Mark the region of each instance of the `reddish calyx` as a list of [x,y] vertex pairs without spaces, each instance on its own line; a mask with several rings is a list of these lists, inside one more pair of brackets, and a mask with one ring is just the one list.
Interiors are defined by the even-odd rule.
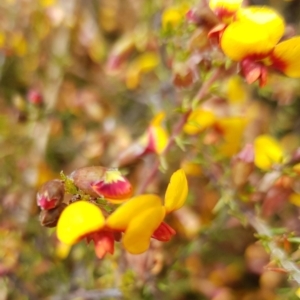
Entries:
[[243,60],[242,60],[240,64],[241,66],[241,72],[248,84],[251,84],[258,80],[259,82],[260,87],[262,87],[266,85],[267,81],[267,73],[268,75],[267,67],[261,63],[253,60],[251,58],[247,58]]
[[159,225],[159,226],[154,232],[152,236],[152,238],[156,239],[160,241],[166,242],[170,240],[176,233],[176,231],[170,226],[167,223],[163,222]]

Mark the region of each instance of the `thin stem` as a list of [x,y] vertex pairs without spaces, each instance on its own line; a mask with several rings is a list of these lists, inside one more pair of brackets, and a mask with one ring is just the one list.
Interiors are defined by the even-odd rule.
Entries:
[[[192,108],[189,108],[181,117],[176,125],[175,125],[172,133],[165,148],[161,154],[162,157],[167,154],[174,144],[176,139],[182,131],[183,128],[192,112]],[[209,79],[203,83],[197,94],[195,98],[198,103],[207,95],[212,84],[223,74],[224,70],[223,68],[217,68],[213,73]],[[158,158],[157,158],[148,176],[142,183],[138,189],[136,194],[143,194],[146,190],[148,185],[152,182],[156,175],[159,169],[160,162]]]
[[252,214],[248,213],[246,213],[247,219],[250,225],[255,229],[257,233],[268,238],[267,242],[270,253],[271,259],[275,260],[276,261],[288,272],[292,279],[296,281],[299,285],[300,283],[300,270],[298,266],[293,262],[290,259],[284,250],[278,247],[276,243],[273,239],[274,238],[272,232],[264,221]]

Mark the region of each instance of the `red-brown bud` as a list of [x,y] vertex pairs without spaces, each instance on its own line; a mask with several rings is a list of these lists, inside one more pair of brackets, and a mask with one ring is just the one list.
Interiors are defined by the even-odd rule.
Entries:
[[43,210],[47,210],[52,209],[56,207],[63,201],[64,197],[64,186],[61,180],[52,180],[43,184],[41,188],[39,190],[37,194],[37,205]]
[[107,168],[99,166],[92,166],[79,169],[75,171],[70,175],[70,179],[72,179],[77,187],[84,192],[94,197],[102,196],[109,199],[124,199],[130,197],[132,193],[132,188],[129,182],[117,169],[113,168]]
[[61,203],[61,204],[54,208],[49,210],[43,210],[41,211],[39,216],[39,220],[42,226],[49,227],[55,227],[62,212],[67,206],[67,204],[63,203]]

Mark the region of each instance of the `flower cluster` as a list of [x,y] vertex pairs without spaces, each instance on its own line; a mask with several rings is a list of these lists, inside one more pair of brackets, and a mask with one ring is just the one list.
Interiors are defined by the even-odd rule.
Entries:
[[[146,251],[149,247],[151,237],[161,241],[169,241],[176,231],[163,221],[166,215],[171,212],[180,208],[184,203],[186,199],[188,191],[188,187],[186,177],[184,172],[181,168],[173,174],[167,189],[164,201],[158,196],[153,194],[143,194],[132,198],[128,200],[121,200],[125,202],[110,214],[103,210],[101,206],[90,199],[86,200],[78,200],[66,206],[60,215],[57,224],[57,237],[63,244],[72,245],[84,239],[88,242],[93,241],[95,245],[95,252],[98,258],[103,258],[106,253],[114,254],[114,242],[120,240],[122,235],[122,242],[125,249],[132,254],[138,254]],[[97,169],[103,167],[90,167],[75,171],[70,177],[76,185],[82,187],[86,192],[98,193],[99,189],[95,189],[93,183],[89,180],[104,169]],[[114,180],[109,183],[106,182],[106,188],[104,191],[110,190],[115,199],[119,198],[122,199],[124,195],[124,188],[118,189]],[[121,178],[117,183],[124,182],[125,178]],[[96,186],[100,186],[97,182]]]
[[210,6],[223,23],[218,25],[210,32],[210,36],[218,36],[220,46],[225,55],[234,61],[240,62],[241,71],[247,82],[252,83],[258,80],[261,86],[265,85],[267,81],[267,74],[269,68],[279,71],[290,77],[300,77],[300,36],[295,37],[282,41],[285,29],[285,24],[284,20],[276,11],[269,7],[261,6],[251,6],[244,8],[240,6],[242,1],[220,1],[210,1]]

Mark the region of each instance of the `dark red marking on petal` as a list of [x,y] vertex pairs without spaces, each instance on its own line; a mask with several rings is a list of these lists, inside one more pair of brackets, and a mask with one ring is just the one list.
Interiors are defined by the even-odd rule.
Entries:
[[132,187],[130,183],[127,179],[124,178],[114,182],[108,183],[102,180],[91,184],[91,188],[100,196],[111,199],[125,199],[131,196],[132,194]]

